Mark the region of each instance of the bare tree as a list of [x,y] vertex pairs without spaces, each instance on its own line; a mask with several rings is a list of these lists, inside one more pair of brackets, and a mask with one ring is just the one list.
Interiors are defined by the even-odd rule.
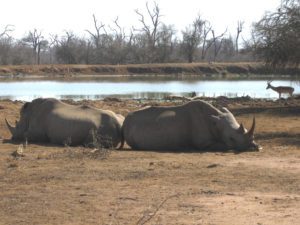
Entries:
[[147,44],[146,46],[147,50],[147,54],[145,54],[149,56],[149,61],[151,62],[155,61],[155,50],[157,45],[158,39],[159,27],[161,24],[161,20],[159,19],[163,16],[160,13],[160,9],[157,3],[155,2],[154,1],[154,6],[151,10],[149,7],[148,2],[146,4],[147,13],[146,16],[148,16],[150,20],[150,24],[149,25],[146,21],[145,15],[142,13],[137,9],[135,11],[138,16],[139,16],[139,20],[142,25],[142,28],[138,29],[134,28],[135,31],[139,31],[143,33],[146,37]]
[[53,49],[55,49],[55,47],[59,45],[58,35],[55,35],[51,34],[48,36],[50,36],[48,45],[49,59],[49,63],[51,64],[53,63],[53,59],[54,53]]
[[115,27],[113,27],[109,25],[109,27],[113,32],[116,39],[124,41],[122,40],[124,40],[126,36],[125,33],[124,28],[121,27],[119,23],[119,19],[117,16],[116,18],[113,22]]
[[74,64],[79,63],[76,61],[75,44],[74,45],[76,36],[71,32],[65,31],[65,36],[63,36],[61,40],[56,40],[58,44],[56,47],[56,56],[59,62],[70,64]]
[[126,42],[126,38],[127,38],[125,33],[124,28],[122,28],[119,22],[119,18],[117,17],[113,22],[113,26],[108,25],[109,28],[113,33],[107,36],[110,36],[107,50],[109,53],[107,57],[110,63],[115,64],[125,63],[126,61],[126,56],[128,53],[127,48],[128,46]]
[[[108,63],[109,59],[106,59],[110,57],[111,57],[111,53],[109,51],[111,50],[110,47],[112,45],[113,39],[113,35],[107,33],[105,26],[106,25],[101,22],[99,24],[94,14],[93,16],[93,20],[95,31],[93,32],[89,30],[85,30],[90,34],[91,38],[91,43],[93,43],[93,46],[90,46],[91,53],[93,57],[92,61],[95,63]],[[118,20],[115,20],[115,24],[118,24]]]
[[[186,28],[186,30],[182,32],[183,36],[183,41],[182,45],[183,49],[182,49],[186,56],[187,56],[188,62],[190,62],[190,63],[194,61],[195,53],[198,47],[203,39],[203,35],[204,31],[203,27],[205,26],[206,22],[206,21],[201,19],[200,15],[199,14],[195,20],[194,20],[193,24]],[[205,39],[207,36],[207,32],[205,35]]]
[[[218,60],[223,61],[234,61],[241,60],[244,56],[245,55],[241,55],[238,57],[234,57],[236,56],[235,47],[235,38],[231,38],[233,37],[230,35],[225,37],[224,37],[218,41],[218,47],[220,47],[219,51],[217,55]],[[214,56],[214,53],[213,54]]]
[[174,49],[173,39],[175,35],[175,28],[174,30],[173,26],[168,26],[164,24],[163,24],[160,29],[158,35],[158,41],[157,45],[158,45],[157,53],[158,61],[162,63],[170,61],[173,53]]
[[194,58],[195,52],[199,43],[199,39],[196,33],[196,31],[195,27],[191,28],[186,28],[186,30],[184,31],[182,31],[183,38],[182,45],[182,52],[185,56],[186,55],[188,62],[192,63],[194,60]]
[[6,25],[4,29],[0,34],[0,38],[5,37],[3,36],[10,37],[8,33],[14,31],[14,26],[12,25]]
[[236,52],[238,55],[239,51],[239,41],[240,33],[241,33],[243,29],[244,21],[238,21],[237,26],[237,32],[235,42],[235,46]]
[[97,19],[93,13],[93,19],[95,31],[95,33],[92,32],[88,30],[86,30],[91,36],[95,45],[98,50],[99,47],[102,33],[101,30],[103,30],[105,34],[106,33],[105,26],[106,25],[101,22],[99,26]]
[[22,39],[23,42],[31,46],[33,51],[34,63],[39,64],[40,64],[40,54],[41,50],[47,47],[48,43],[48,41],[44,39],[44,36],[43,36],[41,31],[39,31],[36,29],[32,30],[34,31],[29,31],[28,35]]
[[214,47],[214,61],[216,61],[216,59],[220,50],[222,46],[223,40],[224,40],[223,38],[227,31],[227,28],[223,33],[217,36],[215,34],[214,30],[212,30],[212,34],[213,36],[212,40]]
[[59,39],[57,40],[57,44],[55,47],[55,55],[59,63],[70,64],[86,64],[90,63],[90,41],[83,38],[81,38],[77,36],[71,31],[65,31],[65,35],[64,35]]
[[211,46],[213,42],[208,42],[207,44],[207,38],[208,34],[212,31],[212,25],[207,21],[206,20],[203,26],[203,37],[202,48],[201,59],[204,60],[206,56],[207,51]]
[[14,30],[12,25],[6,25],[4,29],[0,34],[0,64],[9,64],[9,62],[11,57],[13,38],[8,34]]
[[135,11],[139,16],[140,17],[139,21],[141,22],[143,27],[140,29],[135,29],[143,32],[147,35],[149,43],[150,46],[153,47],[156,45],[157,41],[158,26],[161,24],[160,17],[161,17],[160,13],[160,9],[157,3],[155,2],[154,1],[154,6],[152,10],[149,9],[149,6],[147,1],[146,6],[147,11],[149,18],[150,16],[151,23],[150,25],[146,23],[145,18],[145,17],[137,8]]

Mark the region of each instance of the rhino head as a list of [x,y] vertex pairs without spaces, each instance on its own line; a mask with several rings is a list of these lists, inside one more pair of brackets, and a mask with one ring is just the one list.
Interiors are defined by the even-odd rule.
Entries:
[[231,149],[235,149],[240,151],[245,150],[250,150],[257,151],[261,148],[260,147],[254,140],[255,120],[255,116],[253,119],[252,125],[249,131],[248,130],[244,128],[243,124],[238,124],[238,123],[233,115],[228,109],[224,107],[220,113],[219,115],[212,115],[211,117],[213,120],[218,129],[219,137],[220,139],[221,137],[221,142],[225,144],[226,148]]
[[30,103],[25,103],[21,110],[21,117],[19,121],[15,121],[15,126],[11,125],[11,124],[5,117],[5,121],[8,128],[12,136],[11,140],[21,140],[21,141],[25,140],[27,135],[26,135],[28,127],[28,120],[29,122],[28,115],[30,110],[27,109],[30,107],[28,107]]
[[5,121],[8,128],[12,136],[12,140],[24,140],[25,138],[26,129],[22,128],[22,127],[21,123],[17,121],[15,122],[15,126],[12,126],[9,121],[5,118]]

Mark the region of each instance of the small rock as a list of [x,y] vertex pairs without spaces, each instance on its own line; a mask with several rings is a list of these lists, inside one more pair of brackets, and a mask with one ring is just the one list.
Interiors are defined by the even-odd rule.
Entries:
[[214,168],[221,165],[217,164],[211,164],[206,167],[208,168]]
[[23,144],[19,145],[17,150],[16,150],[11,154],[12,156],[17,158],[20,157],[24,157],[25,156],[23,150],[24,146],[23,148]]

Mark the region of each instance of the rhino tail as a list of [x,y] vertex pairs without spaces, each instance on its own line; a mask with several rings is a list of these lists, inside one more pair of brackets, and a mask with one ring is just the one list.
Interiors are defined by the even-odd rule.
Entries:
[[121,135],[121,143],[119,147],[116,149],[120,150],[123,149],[125,140],[124,139],[124,130],[122,125],[121,128],[121,133],[120,131]]

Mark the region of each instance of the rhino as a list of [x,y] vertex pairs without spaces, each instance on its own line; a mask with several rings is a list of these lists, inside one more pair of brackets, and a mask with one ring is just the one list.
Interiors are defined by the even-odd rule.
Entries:
[[245,150],[259,150],[259,145],[254,142],[255,117],[253,120],[252,126],[248,132],[242,124],[238,124],[232,113],[225,107],[220,110],[205,101],[197,100],[178,106],[164,106],[150,107],[135,111],[128,114],[123,124],[123,132],[124,138],[128,145],[134,149],[153,150],[186,150],[190,149],[197,150],[227,150],[231,149],[240,151]]
[[5,117],[6,124],[12,136],[11,140],[34,142],[58,144],[67,144],[72,146],[79,145],[87,145],[93,141],[95,137],[104,137],[101,147],[107,148],[116,147],[122,142],[122,134],[121,130],[124,117],[111,111],[98,109],[90,106],[82,105],[76,106],[70,105],[53,98],[39,98],[29,102],[25,103],[21,109],[20,114],[20,120],[16,121],[16,125],[13,127]]

